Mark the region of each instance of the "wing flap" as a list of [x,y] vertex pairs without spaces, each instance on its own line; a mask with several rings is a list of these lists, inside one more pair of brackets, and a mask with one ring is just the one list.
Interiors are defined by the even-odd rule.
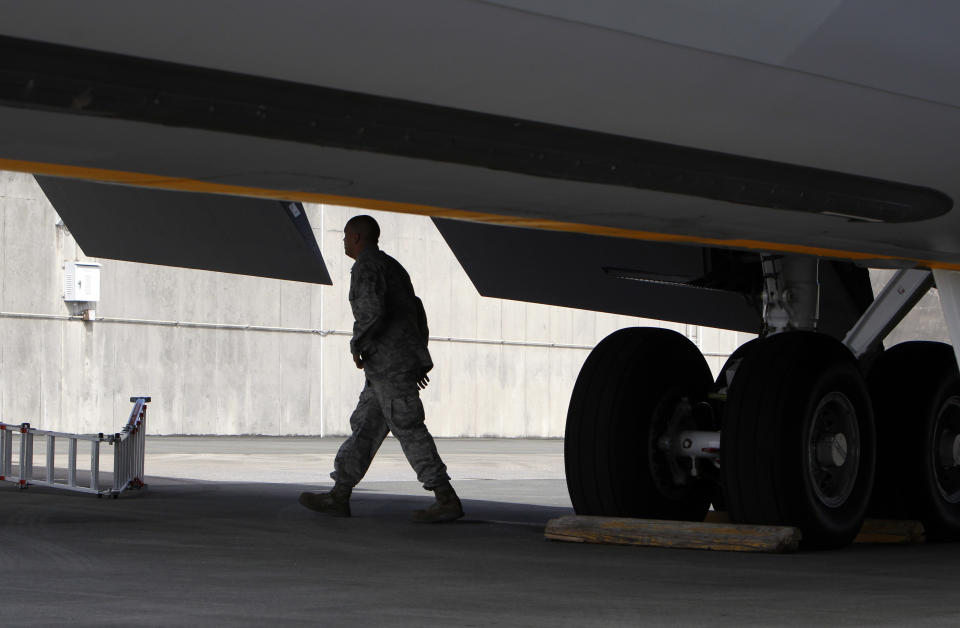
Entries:
[[323,284],[332,283],[306,214],[301,203],[188,192],[181,192],[97,183],[38,175],[37,181],[87,256]]

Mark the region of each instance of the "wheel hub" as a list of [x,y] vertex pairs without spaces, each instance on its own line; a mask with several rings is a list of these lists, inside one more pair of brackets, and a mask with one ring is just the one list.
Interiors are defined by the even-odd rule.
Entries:
[[832,508],[841,507],[847,500],[853,491],[858,474],[860,457],[860,437],[856,411],[852,403],[846,395],[837,390],[824,396],[818,404],[811,420],[807,443],[808,452],[807,461],[809,481],[818,500],[826,506]]
[[838,432],[820,441],[817,445],[817,460],[820,466],[824,468],[835,467],[842,467],[847,459],[848,447],[846,438],[842,432]]
[[702,421],[690,399],[677,390],[671,395],[666,395],[654,415],[651,425],[651,438],[649,458],[651,474],[659,489],[665,495],[673,495],[690,489],[700,480],[702,474],[712,463],[715,454],[693,455],[690,450],[696,445],[691,436],[697,437],[717,434],[715,445],[719,446],[719,433],[702,432]]
[[956,466],[960,465],[960,435],[954,435],[951,440],[951,434],[944,434],[941,436],[939,449],[940,459],[940,464],[945,467]]
[[655,448],[650,453],[650,463],[652,476],[661,491],[668,495],[675,494],[691,482],[691,469],[681,466],[679,458],[675,455],[676,441],[680,432],[692,427],[692,406],[689,400],[678,391],[674,391],[674,395],[667,395],[655,413],[651,428],[652,434],[660,434],[655,439]]
[[934,443],[936,454],[934,462],[934,472],[939,490],[944,499],[951,503],[960,503],[960,397],[950,397],[943,405],[937,419],[934,431]]

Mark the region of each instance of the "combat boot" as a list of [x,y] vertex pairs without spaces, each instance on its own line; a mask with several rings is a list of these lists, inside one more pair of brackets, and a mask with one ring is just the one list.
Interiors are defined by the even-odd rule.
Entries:
[[420,523],[436,523],[451,522],[464,516],[461,502],[450,483],[446,483],[433,489],[437,500],[427,509],[414,511],[412,521]]
[[300,504],[309,509],[336,517],[351,517],[351,512],[349,502],[352,491],[352,487],[341,485],[335,485],[331,491],[326,493],[320,493],[304,492],[300,494],[299,499]]

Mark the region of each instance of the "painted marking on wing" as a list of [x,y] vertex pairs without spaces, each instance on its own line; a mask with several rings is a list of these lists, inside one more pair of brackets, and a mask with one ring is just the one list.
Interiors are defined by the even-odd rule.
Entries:
[[0,158],[0,170],[5,170],[151,188],[328,204],[425,216],[465,220],[489,224],[588,234],[660,242],[714,246],[738,249],[799,254],[853,260],[884,260],[912,262],[922,266],[948,270],[960,270],[960,263],[955,263],[845,250],[745,239],[728,239],[663,233],[535,218],[524,218],[401,202],[309,192],[251,187],[193,179],[114,170]]

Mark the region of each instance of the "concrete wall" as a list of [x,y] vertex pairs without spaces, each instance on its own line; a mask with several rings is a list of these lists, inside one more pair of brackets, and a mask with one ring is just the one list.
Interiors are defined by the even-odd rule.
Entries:
[[[7,422],[29,421],[44,428],[82,432],[114,431],[126,418],[131,394],[148,393],[155,397],[149,413],[148,431],[163,434],[343,434],[364,378],[349,359],[348,342],[352,320],[346,296],[351,261],[342,254],[342,224],[357,210],[331,206],[306,206],[335,285],[331,287],[103,260],[97,322],[77,321],[62,299],[62,262],[86,259],[31,177],[0,171],[0,418]],[[426,218],[371,212],[381,222],[382,248],[405,264],[428,312],[435,369],[423,397],[431,430],[439,436],[561,437],[570,393],[588,349],[613,330],[632,325],[662,325],[655,321],[479,297],[432,223]],[[751,336],[727,331],[663,323],[696,339],[716,374],[728,354]],[[192,327],[190,323],[220,325],[221,329]]]

